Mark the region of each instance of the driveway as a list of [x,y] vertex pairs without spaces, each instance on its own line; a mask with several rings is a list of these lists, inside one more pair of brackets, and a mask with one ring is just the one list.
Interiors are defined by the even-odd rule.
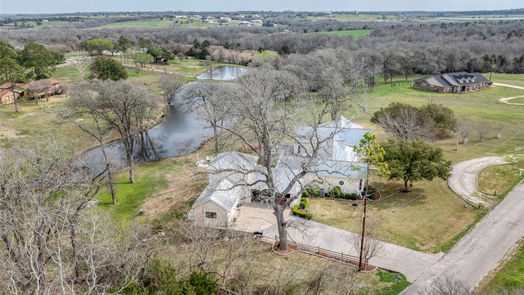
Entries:
[[424,294],[424,290],[432,285],[436,280],[447,276],[455,280],[463,282],[468,289],[472,290],[478,285],[482,278],[495,268],[504,257],[517,243],[524,235],[524,184],[522,183],[511,192],[485,217],[449,252],[428,269],[409,287],[401,294],[406,295]]
[[501,157],[495,156],[488,156],[464,161],[454,164],[451,175],[448,179],[448,184],[451,190],[466,201],[476,206],[480,204],[486,204],[479,196],[481,195],[477,188],[477,178],[479,173],[485,168],[494,165],[507,164],[508,162],[504,161]]
[[[286,219],[290,224],[288,231],[289,239],[295,242],[325,249],[358,257],[358,253],[354,247],[356,240],[360,238],[359,234],[349,232],[317,222],[300,218],[294,216],[290,216]],[[405,275],[409,281],[414,281],[428,268],[444,255],[442,253],[434,254],[424,253],[388,243],[382,242],[383,247],[376,257],[372,258],[369,263],[382,268],[399,272]],[[264,231],[264,236],[273,239],[278,235],[276,225],[274,225]]]

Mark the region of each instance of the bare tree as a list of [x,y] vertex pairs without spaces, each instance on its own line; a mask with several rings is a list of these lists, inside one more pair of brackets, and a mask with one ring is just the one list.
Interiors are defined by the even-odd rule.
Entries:
[[429,116],[427,116],[417,108],[410,105],[394,103],[385,108],[381,109],[374,114],[372,118],[372,122],[377,123],[394,136],[398,138],[410,141],[414,140],[418,138],[429,139],[435,138],[437,134],[437,130],[433,121]]
[[472,122],[466,119],[459,119],[457,122],[457,135],[456,150],[458,150],[459,146],[459,144],[466,144],[468,141],[468,139],[472,130],[473,126]]
[[475,127],[479,140],[479,142],[483,142],[484,139],[489,136],[493,129],[493,123],[487,121],[481,120],[476,122]]
[[90,62],[90,58],[88,57],[77,57],[77,58],[74,62],[74,66],[78,73],[80,78],[80,81],[85,81],[86,78],[89,72]]
[[[283,88],[289,89],[282,78],[286,73],[265,69],[252,71],[239,79],[240,88],[237,94],[230,98],[231,103],[230,114],[235,124],[219,127],[236,138],[248,149],[253,151],[259,158],[261,169],[230,171],[234,173],[240,173],[245,176],[243,185],[263,185],[267,193],[263,198],[272,206],[277,222],[280,249],[287,249],[288,242],[287,229],[288,223],[284,218],[284,209],[299,195],[292,193],[297,187],[302,188],[302,178],[309,173],[315,174],[318,161],[325,145],[340,130],[340,126],[333,126],[321,134],[319,127],[329,113],[329,104],[318,104],[318,100],[310,95],[295,96],[293,100],[279,100]],[[286,140],[298,146],[303,152],[302,157],[294,157],[284,158],[276,151]],[[301,92],[300,85],[294,85],[296,94]],[[295,128],[301,125],[307,126],[298,132]],[[250,181],[249,176],[254,174],[259,175]]]
[[219,140],[219,129],[225,124],[229,114],[229,102],[231,97],[235,95],[234,85],[214,82],[204,82],[187,85],[191,88],[185,94],[182,102],[190,107],[194,112],[205,120],[206,120],[213,132],[214,148],[215,153],[219,153],[221,147]]
[[384,245],[378,238],[378,229],[380,225],[380,219],[376,216],[371,216],[371,219],[369,215],[366,224],[365,231],[363,234],[362,238],[355,239],[354,243],[354,247],[357,252],[361,253],[362,261],[362,265],[360,270],[364,270],[367,266],[370,259],[378,255],[383,249]]
[[[106,149],[105,136],[109,130],[108,126],[102,126],[103,121],[98,112],[98,108],[96,98],[96,93],[93,89],[91,84],[85,83],[80,83],[75,85],[71,92],[71,96],[66,105],[66,110],[60,114],[61,116],[69,119],[84,132],[94,138],[99,143],[106,167],[108,183],[111,195],[112,205],[116,204],[116,194],[114,186],[112,171],[112,159],[114,158],[109,155],[109,151]],[[80,115],[88,115],[93,121],[86,124],[81,121],[74,118]]]
[[444,277],[439,279],[434,282],[428,289],[424,290],[421,294],[435,295],[467,295],[472,294],[466,287],[463,282],[456,280],[448,276]]
[[163,91],[164,98],[166,103],[171,103],[172,99],[173,99],[175,94],[184,84],[184,83],[181,77],[175,75],[171,75],[167,74],[169,75],[162,75],[159,80],[160,86]]
[[137,139],[140,134],[142,140],[141,143],[143,148],[147,145],[143,137],[145,132],[147,137],[147,131],[155,122],[156,115],[155,113],[159,106],[156,98],[144,88],[134,85],[130,82],[121,80],[117,81],[108,81],[110,80],[92,84],[92,90],[97,92],[94,102],[93,107],[98,117],[106,123],[111,129],[116,130],[120,137],[125,148],[126,158],[129,169],[129,182],[134,184],[134,155],[137,144]]

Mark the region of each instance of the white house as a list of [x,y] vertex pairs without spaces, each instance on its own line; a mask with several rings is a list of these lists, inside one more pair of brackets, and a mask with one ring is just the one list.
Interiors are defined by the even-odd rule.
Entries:
[[[201,225],[223,228],[226,228],[235,217],[236,209],[240,204],[260,201],[257,196],[262,193],[267,187],[264,181],[263,167],[257,165],[258,157],[238,152],[225,152],[216,156],[207,166],[208,172],[209,184],[193,205],[188,217]],[[364,181],[367,176],[367,166],[360,161],[354,147],[358,145],[364,134],[372,131],[352,122],[343,117],[321,125],[317,130],[320,137],[325,136],[320,155],[315,162],[314,173],[307,174],[289,190],[289,197],[295,197],[306,187],[310,185],[317,185],[326,191],[330,191],[335,186],[339,186],[344,193],[357,193],[362,191]],[[280,154],[278,161],[272,171],[277,191],[282,192],[286,189],[295,175],[301,171],[300,166],[304,162],[306,153],[300,149],[300,145],[282,145],[276,150]],[[296,129],[299,135],[311,131],[311,127],[300,127]],[[301,198],[295,198],[291,206],[299,202]]]

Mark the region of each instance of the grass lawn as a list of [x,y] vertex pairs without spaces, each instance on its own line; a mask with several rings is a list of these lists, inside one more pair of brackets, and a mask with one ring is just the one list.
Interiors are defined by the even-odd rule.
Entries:
[[516,103],[523,104],[524,107],[524,97],[520,97],[522,98],[516,98],[509,101],[511,103]]
[[373,30],[343,30],[339,31],[333,31],[319,32],[323,34],[336,35],[344,36],[350,39],[355,40],[363,36],[366,36],[370,34]]
[[478,184],[479,190],[485,193],[490,194],[495,194],[499,196],[504,196],[516,186],[520,181],[524,179],[524,174],[521,176],[519,176],[519,169],[524,169],[524,162],[521,162],[513,164],[503,165],[489,167],[483,170],[480,174],[478,180]]
[[[498,98],[524,95],[524,91],[522,90],[498,86],[472,93],[460,94],[445,94],[413,89],[411,85],[411,80],[416,77],[409,77],[408,82],[401,78],[395,79],[393,84],[389,83],[385,84],[382,80],[377,80],[378,86],[362,98],[362,102],[367,108],[367,113],[357,113],[353,110],[348,112],[348,117],[353,117],[359,122],[370,124],[380,136],[383,132],[380,127],[369,123],[370,116],[380,108],[394,102],[406,103],[418,106],[431,102],[442,104],[452,109],[457,117],[473,120],[484,120],[489,122],[502,124],[503,128],[500,139],[489,139],[479,142],[475,135],[471,136],[469,143],[460,146],[459,150],[455,152],[456,138],[451,138],[434,142],[437,146],[443,149],[447,158],[455,162],[476,157],[488,155],[502,155],[512,152],[515,147],[521,146],[524,141],[524,111],[522,107],[503,104],[498,102]],[[514,81],[524,81],[524,75],[505,75],[493,76],[494,81],[502,81],[498,78],[512,79]]]
[[143,20],[131,21],[121,22],[117,22],[111,23],[96,27],[90,28],[88,29],[105,29],[112,28],[110,29],[119,28],[155,28],[160,29],[167,28],[175,22],[171,19],[167,19],[154,18],[156,19]]
[[[375,217],[380,218],[378,233],[379,239],[413,249],[429,252],[448,251],[460,235],[486,211],[484,210],[476,210],[470,207],[464,208],[464,202],[450,191],[445,181],[439,180],[415,183],[410,193],[401,193],[402,184],[393,182],[385,183],[370,183],[382,192],[382,200],[368,203],[368,211],[371,218]],[[311,198],[309,206],[314,220],[352,232],[359,232],[361,228],[362,206],[354,207],[350,200],[319,198]]]
[[511,258],[506,262],[501,267],[483,289],[482,291],[487,292],[506,291],[513,288],[524,288],[524,241],[521,241],[519,245]]
[[[63,140],[74,146],[79,151],[84,150],[96,144],[92,138],[80,130],[75,124],[63,120],[58,117],[56,111],[63,106],[67,99],[64,95],[49,97],[49,102],[45,102],[45,99],[40,100],[38,107],[35,101],[24,102],[19,104],[20,113],[16,113],[13,104],[0,106],[0,141],[2,145],[9,146],[18,141],[25,140],[33,141],[53,137],[57,140]],[[81,121],[85,118],[77,118]]]
[[[524,87],[524,75],[522,74],[507,74],[493,73],[492,76],[492,81],[496,83],[501,83],[513,85],[520,86]],[[489,74],[485,74],[487,75],[485,76],[489,78]]]
[[[137,164],[135,168],[135,184],[128,183],[128,170],[124,169],[115,174],[117,204],[112,206],[109,192],[106,188],[99,196],[99,206],[105,210],[108,210],[115,220],[123,226],[127,226],[136,221],[141,222],[149,220],[161,220],[165,217],[172,218],[174,214],[187,213],[190,203],[195,200],[207,184],[207,179],[195,165],[197,159],[204,157],[209,154],[210,145],[206,144],[195,153],[183,157],[171,158]],[[138,216],[139,209],[144,211],[143,216]]]

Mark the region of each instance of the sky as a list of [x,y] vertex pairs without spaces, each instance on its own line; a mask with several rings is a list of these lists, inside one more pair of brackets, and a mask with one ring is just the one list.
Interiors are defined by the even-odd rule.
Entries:
[[493,10],[519,8],[524,8],[524,0],[441,0],[437,1],[417,0],[146,0],[21,0],[0,0],[0,14],[23,13],[46,13],[122,11],[226,11],[267,10],[280,11],[284,10],[305,11],[404,11],[409,10],[442,11],[483,10]]

